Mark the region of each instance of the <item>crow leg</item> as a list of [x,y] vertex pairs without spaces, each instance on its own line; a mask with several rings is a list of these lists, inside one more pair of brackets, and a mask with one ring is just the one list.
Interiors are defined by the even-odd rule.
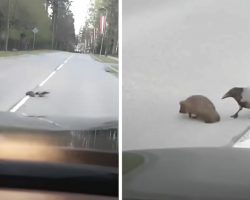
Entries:
[[231,117],[235,119],[236,118],[238,117],[238,113],[244,108],[240,107],[238,111],[233,115]]

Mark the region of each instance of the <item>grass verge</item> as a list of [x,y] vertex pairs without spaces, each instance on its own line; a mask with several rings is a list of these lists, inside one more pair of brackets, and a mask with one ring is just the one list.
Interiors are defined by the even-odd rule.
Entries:
[[110,65],[109,65],[105,67],[105,71],[109,73],[111,73],[117,77],[118,77],[118,69],[117,65],[116,68]]
[[96,54],[91,56],[96,60],[100,62],[107,63],[111,63],[118,64],[118,60],[112,59],[112,58],[101,55],[101,56]]
[[95,60],[99,62],[106,63],[107,65],[105,69],[105,71],[111,73],[117,77],[118,77],[119,70],[118,61],[119,60],[114,60],[114,59],[104,56],[97,55],[91,54],[91,57]]
[[0,57],[4,57],[15,56],[29,54],[34,55],[44,53],[52,52],[55,50],[34,50],[30,51],[0,51]]

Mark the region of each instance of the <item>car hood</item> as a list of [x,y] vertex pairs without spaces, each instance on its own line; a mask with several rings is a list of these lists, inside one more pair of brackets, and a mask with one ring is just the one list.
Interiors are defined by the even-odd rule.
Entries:
[[90,118],[92,117],[62,116],[48,116],[34,115],[30,115],[22,113],[18,113],[0,112],[0,127],[20,128],[46,130],[80,130],[87,129],[99,126],[102,127],[118,127],[118,120],[114,118],[108,117]]
[[207,200],[222,199],[228,200],[235,199],[249,199],[250,193],[250,150],[237,148],[225,147],[220,148],[185,148],[129,151],[123,153],[123,195],[124,199],[162,199],[166,200],[203,199]]
[[0,146],[4,142],[16,141],[21,142],[28,142],[32,144],[66,147],[76,149],[78,148],[87,150],[102,151],[117,152],[118,148],[118,121],[114,119],[102,117],[98,118],[76,117],[48,116],[31,116],[23,114],[0,112]]

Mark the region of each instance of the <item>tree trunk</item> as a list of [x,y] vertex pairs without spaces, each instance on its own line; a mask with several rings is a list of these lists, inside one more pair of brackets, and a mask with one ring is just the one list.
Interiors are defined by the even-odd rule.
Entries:
[[9,34],[9,28],[10,14],[10,0],[8,0],[8,4],[7,19],[7,24],[6,31],[7,29],[6,33],[7,31],[6,36],[5,47],[5,51],[9,50],[8,49]]
[[118,39],[118,31],[116,28],[115,32],[114,36],[115,35],[112,48],[112,55],[113,55],[117,54],[116,47],[117,47]]
[[48,14],[48,10],[49,4],[49,0],[45,0],[45,4],[46,10],[47,16]]

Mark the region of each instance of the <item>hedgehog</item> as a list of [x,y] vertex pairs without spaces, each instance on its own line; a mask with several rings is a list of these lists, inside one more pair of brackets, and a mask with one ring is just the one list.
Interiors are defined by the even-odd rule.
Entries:
[[35,97],[35,93],[33,91],[29,91],[25,93],[27,94],[26,95],[31,97]]
[[195,95],[188,97],[186,100],[182,101],[180,101],[180,108],[179,112],[182,113],[188,113],[190,119],[191,118],[197,118],[202,120],[206,123],[212,123],[220,121],[220,117],[213,103],[206,97],[202,95]]

